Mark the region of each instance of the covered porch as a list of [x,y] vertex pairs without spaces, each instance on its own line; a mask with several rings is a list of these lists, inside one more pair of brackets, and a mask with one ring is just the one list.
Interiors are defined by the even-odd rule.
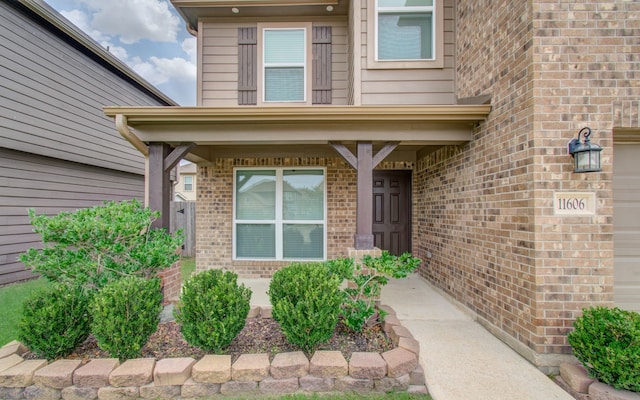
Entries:
[[[338,157],[346,162],[355,174],[355,224],[350,246],[358,250],[374,249],[373,220],[373,170],[383,161],[411,164],[443,146],[464,145],[473,139],[474,126],[485,119],[490,110],[490,105],[441,105],[437,106],[400,106],[352,107],[334,106],[307,108],[303,107],[216,108],[200,107],[105,107],[105,114],[114,118],[119,132],[147,158],[146,182],[147,206],[162,212],[156,226],[168,228],[171,185],[169,173],[183,158],[203,166],[224,159],[304,157],[308,165],[314,165],[314,160]],[[199,194],[198,201],[204,201]]]

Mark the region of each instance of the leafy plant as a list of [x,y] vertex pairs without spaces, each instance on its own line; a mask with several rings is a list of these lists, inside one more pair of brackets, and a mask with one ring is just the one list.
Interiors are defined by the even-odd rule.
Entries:
[[315,349],[317,345],[327,341],[333,333],[337,324],[340,310],[340,306],[343,297],[339,287],[341,280],[337,275],[332,275],[326,266],[321,263],[294,263],[275,272],[271,281],[268,292],[272,306],[272,316],[279,324],[287,340],[291,343],[307,351]]
[[583,315],[576,319],[574,323],[574,330],[567,336],[574,354],[585,367],[591,376],[618,389],[623,389],[640,392],[640,314],[616,308],[594,307],[584,310]]
[[237,285],[237,274],[214,269],[202,272],[194,276],[185,283],[178,305],[174,312],[178,322],[182,324],[181,330],[187,342],[210,352],[218,353],[228,346],[244,327],[250,306],[251,290],[243,285]]
[[136,199],[130,201],[116,202],[106,202],[102,205],[70,212],[62,212],[56,216],[36,215],[33,209],[29,210],[29,216],[35,232],[41,234],[44,245],[42,249],[31,249],[20,256],[20,260],[35,271],[52,281],[77,285],[93,290],[98,289],[117,279],[128,276],[152,277],[160,270],[173,264],[179,257],[176,250],[182,242],[181,232],[173,236],[162,229],[152,229],[151,224],[160,214],[143,207]]
[[110,283],[100,290],[94,297],[90,307],[92,318],[91,330],[98,342],[99,347],[108,352],[112,356],[121,359],[127,359],[137,357],[153,332],[156,331],[159,321],[159,314],[162,308],[162,297],[159,278],[148,279],[131,276]]
[[36,293],[24,301],[23,308],[23,315],[19,325],[18,339],[34,353],[49,360],[68,355],[81,343],[88,337],[90,329],[90,319],[88,313],[89,296],[80,288],[64,285],[55,285],[50,289]]
[[368,321],[375,313],[375,302],[379,297],[383,286],[387,284],[390,278],[405,278],[417,268],[421,260],[405,253],[400,256],[391,255],[388,251],[383,250],[381,256],[377,257],[365,255],[360,263],[355,263],[353,259],[343,258],[326,262],[332,274],[347,280],[347,286],[343,291],[345,298],[342,308],[343,321],[348,328],[354,331],[360,332]]

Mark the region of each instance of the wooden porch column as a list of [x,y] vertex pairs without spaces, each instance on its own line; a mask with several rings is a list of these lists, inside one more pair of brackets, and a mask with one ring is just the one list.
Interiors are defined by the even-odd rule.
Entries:
[[197,145],[194,143],[181,144],[172,150],[169,144],[161,142],[151,142],[149,145],[149,170],[148,174],[149,192],[149,208],[155,211],[160,211],[161,215],[152,225],[153,228],[163,228],[168,231],[170,228],[170,213],[171,191],[170,171],[175,167],[184,156]]
[[373,169],[373,155],[371,142],[357,142],[357,215],[355,241],[354,246],[356,250],[367,249],[372,249],[374,246],[374,237],[372,232],[373,214],[372,216],[373,194],[372,187],[373,183],[372,173]]
[[382,161],[398,146],[398,142],[388,142],[373,156],[373,147],[371,142],[357,142],[357,156],[354,156],[351,152],[344,144],[338,143],[330,143],[333,148],[357,171],[357,190],[356,233],[354,239],[354,246],[356,250],[365,250],[374,248],[373,224],[373,169]]
[[169,154],[170,148],[168,144],[160,142],[154,142],[149,144],[149,203],[148,205],[150,209],[161,213],[160,217],[152,224],[152,228],[164,228],[168,230],[170,227],[170,197],[171,191],[170,172],[164,170],[164,159]]

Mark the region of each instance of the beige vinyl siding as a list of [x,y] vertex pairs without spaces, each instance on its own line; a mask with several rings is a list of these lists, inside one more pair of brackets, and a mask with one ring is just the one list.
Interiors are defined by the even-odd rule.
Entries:
[[27,209],[34,208],[38,214],[52,215],[64,211],[71,211],[100,204],[105,200],[125,200],[135,198],[142,199],[144,195],[144,178],[140,175],[106,169],[0,148],[0,285],[33,276],[17,259],[18,255],[40,244],[39,236],[32,232],[33,227],[29,224]]
[[640,176],[638,176],[638,161],[640,157],[640,144],[629,144],[614,144],[613,183],[614,220],[614,299],[616,306],[629,310],[640,312]]
[[455,89],[454,37],[455,15],[453,5],[453,0],[444,0],[444,68],[396,69],[367,69],[367,48],[368,44],[367,25],[367,6],[373,6],[373,1],[362,1],[361,14],[362,18],[361,71],[361,99],[362,105],[401,105],[418,104],[422,105],[437,104],[456,104]]
[[[237,38],[238,28],[257,26],[256,22],[237,22],[231,23],[203,20],[202,25],[202,65],[200,70],[202,86],[201,105],[211,107],[233,107],[238,106],[238,43]],[[313,22],[314,26],[332,26],[332,105],[347,105],[347,25],[346,21],[331,21]]]
[[0,141],[3,147],[26,152],[64,159],[75,162],[140,174],[144,172],[144,158],[118,134],[113,121],[102,113],[102,107],[108,105],[161,105],[158,101],[70,44],[25,15],[4,3],[0,3],[0,57],[2,64],[0,71]]

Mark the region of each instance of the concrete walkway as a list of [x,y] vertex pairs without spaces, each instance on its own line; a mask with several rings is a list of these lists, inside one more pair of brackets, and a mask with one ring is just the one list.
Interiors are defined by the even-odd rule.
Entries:
[[[414,275],[407,279],[393,280],[384,288],[381,298],[382,303],[391,306],[396,312],[398,317],[420,343],[420,353],[429,392],[435,400],[575,400],[571,396],[526,360],[492,335],[465,313],[432,288],[422,277]],[[266,279],[239,279],[253,291],[251,304],[261,306],[270,304],[266,293],[270,281]]]
[[394,280],[384,287],[381,298],[381,302],[392,307],[396,312],[398,317],[420,343],[420,353],[429,392],[435,400],[552,400],[575,400],[571,396],[540,371],[436,291],[420,276],[414,275],[407,279]]

